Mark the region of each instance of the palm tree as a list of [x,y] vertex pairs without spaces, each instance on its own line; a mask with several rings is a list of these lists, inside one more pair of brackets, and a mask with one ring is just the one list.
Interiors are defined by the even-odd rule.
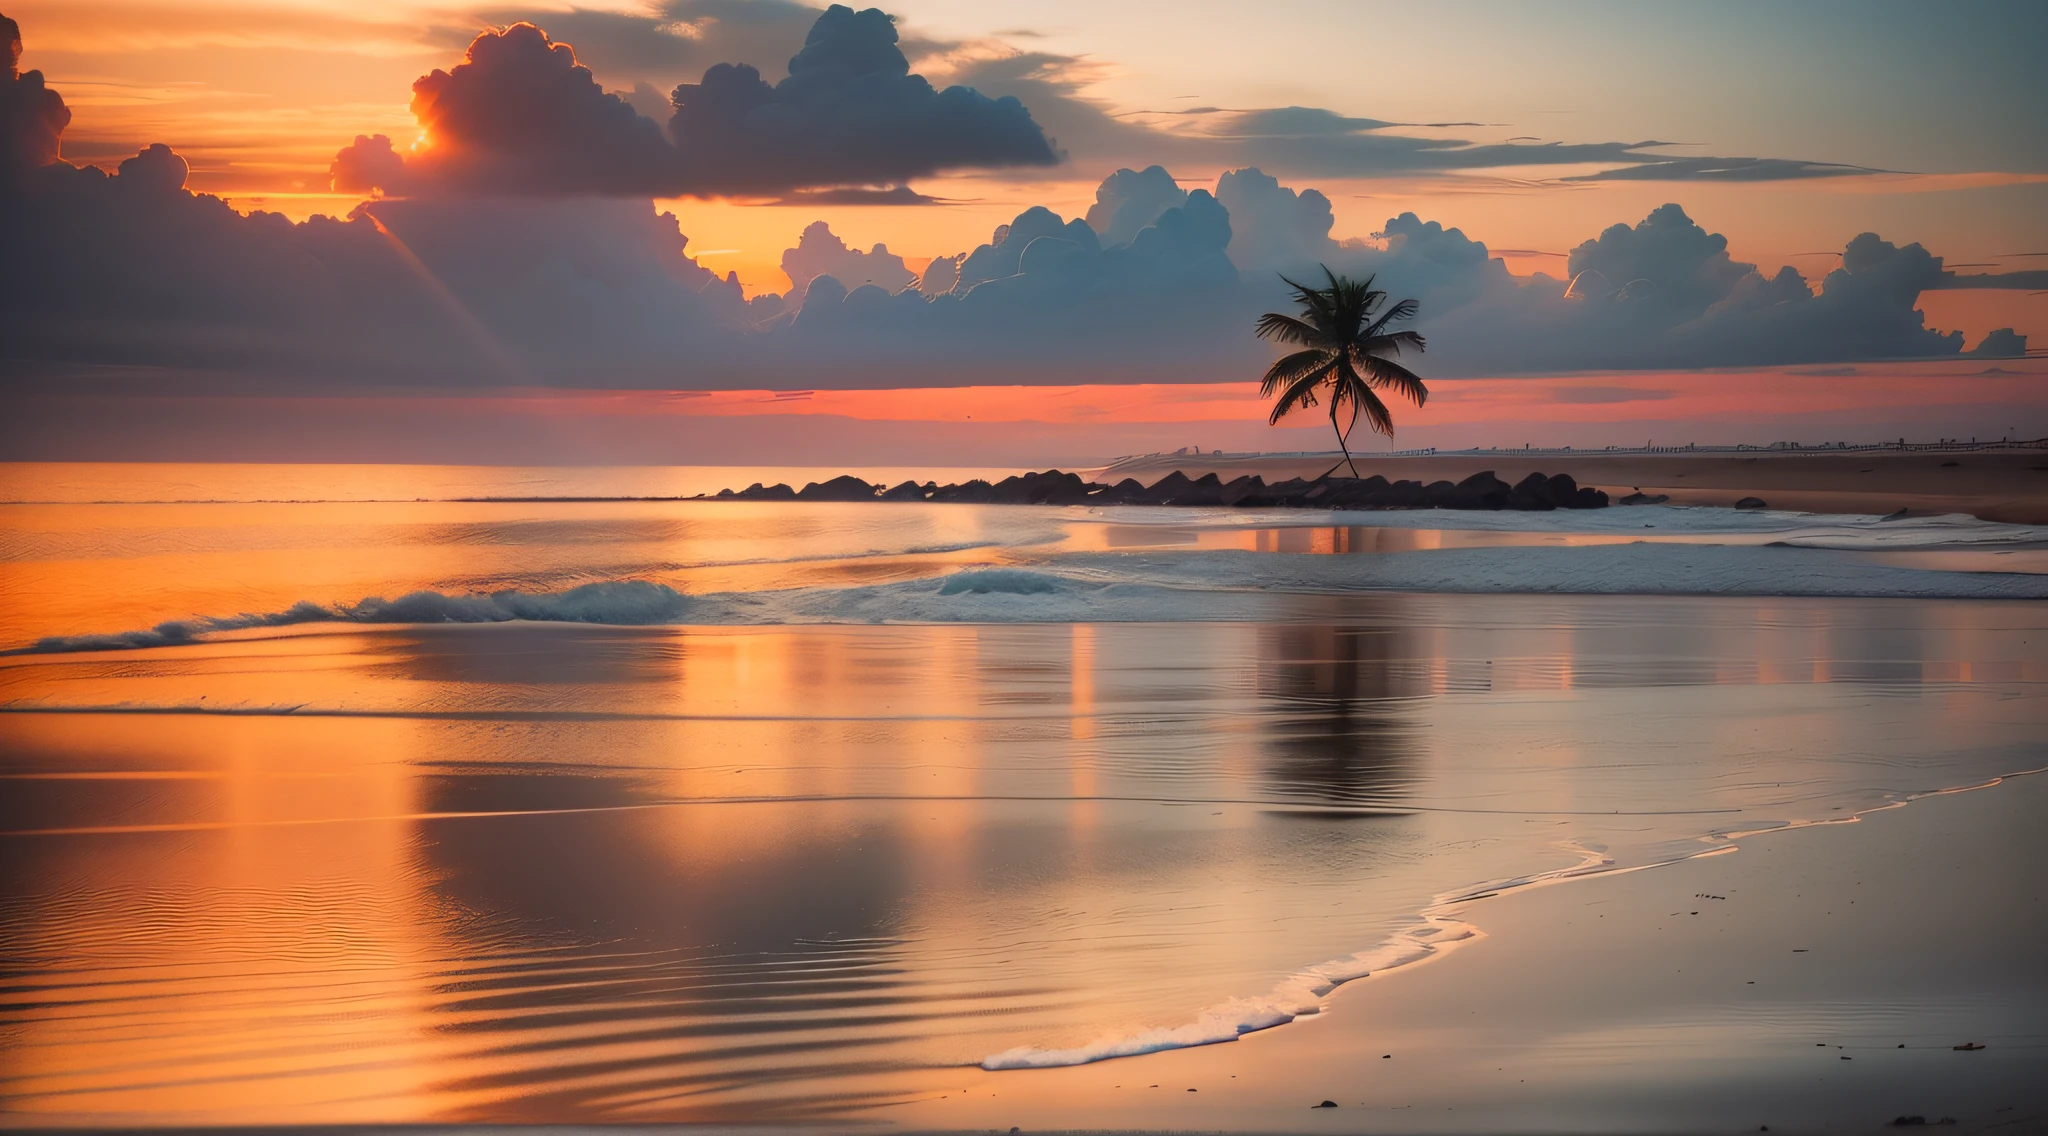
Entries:
[[[1319,392],[1327,387],[1330,419],[1344,457],[1323,476],[1348,463],[1355,478],[1359,474],[1348,449],[1348,434],[1362,413],[1374,431],[1392,437],[1394,430],[1391,414],[1374,389],[1395,391],[1421,407],[1429,394],[1422,379],[1394,360],[1406,347],[1422,353],[1426,340],[1414,330],[1388,330],[1415,318],[1419,307],[1414,299],[1403,299],[1376,316],[1388,295],[1372,288],[1372,276],[1361,282],[1335,275],[1324,265],[1328,288],[1309,288],[1283,276],[1301,309],[1300,317],[1270,311],[1257,319],[1256,332],[1262,338],[1302,347],[1274,362],[1261,380],[1261,397],[1278,396],[1268,424],[1276,424],[1291,411],[1317,405]],[[1339,415],[1348,402],[1351,418],[1340,426]]]

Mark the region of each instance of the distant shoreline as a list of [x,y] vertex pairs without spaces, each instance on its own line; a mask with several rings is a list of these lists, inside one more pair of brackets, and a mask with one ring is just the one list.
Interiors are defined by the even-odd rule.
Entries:
[[[1716,449],[1615,451],[1503,450],[1357,455],[1360,474],[1421,481],[1460,480],[1488,469],[1510,485],[1533,472],[1568,472],[1583,486],[1598,488],[1618,500],[1635,491],[1668,497],[1673,504],[1731,506],[1744,497],[1762,498],[1771,508],[1826,513],[1885,515],[1904,509],[1913,514],[1967,513],[1988,521],[2048,525],[2048,446],[1986,444],[1904,449]],[[1317,475],[1342,458],[1340,454],[1205,454],[1185,452],[1126,458],[1083,474],[1097,480],[1152,480],[1177,471],[1192,479],[1212,472],[1225,481],[1252,474],[1270,481]]]

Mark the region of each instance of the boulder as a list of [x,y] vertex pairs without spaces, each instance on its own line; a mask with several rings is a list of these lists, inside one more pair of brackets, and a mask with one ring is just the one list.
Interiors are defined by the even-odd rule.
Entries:
[[1538,472],[1533,472],[1513,487],[1506,503],[1506,507],[1519,510],[1548,511],[1557,507],[1557,501],[1553,493],[1550,479]]
[[936,502],[969,503],[988,503],[994,499],[994,487],[987,481],[980,479],[972,479],[964,483],[952,484],[936,488],[929,499]]
[[1753,496],[1746,496],[1735,503],[1734,508],[1741,510],[1761,510],[1769,507],[1763,499]]
[[1149,498],[1145,487],[1135,479],[1127,477],[1113,486],[1098,489],[1090,495],[1090,502],[1100,504],[1142,504],[1147,502]]
[[843,502],[873,500],[879,488],[851,475],[842,475],[825,482],[807,484],[796,496],[798,500]]

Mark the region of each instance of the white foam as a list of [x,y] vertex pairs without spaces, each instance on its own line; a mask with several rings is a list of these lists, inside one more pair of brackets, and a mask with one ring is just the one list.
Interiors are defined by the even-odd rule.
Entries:
[[642,580],[596,582],[550,594],[507,590],[489,594],[451,595],[422,589],[390,600],[372,596],[353,604],[326,606],[303,600],[282,611],[166,621],[148,629],[116,633],[44,637],[31,646],[7,653],[52,653],[133,649],[189,644],[210,633],[328,622],[377,624],[490,623],[519,620],[627,625],[640,625],[682,622],[690,602],[688,597],[665,585]]
[[1477,934],[1470,926],[1439,917],[1425,917],[1424,921],[1377,948],[1325,962],[1290,975],[1263,996],[1234,998],[1204,1009],[1191,1021],[1178,1026],[1150,1028],[1126,1034],[1110,1034],[1079,1047],[1053,1049],[1019,1046],[984,1058],[980,1067],[991,1071],[1072,1066],[1116,1058],[1234,1041],[1246,1034],[1279,1026],[1322,1011],[1326,997],[1339,985],[1421,960]]

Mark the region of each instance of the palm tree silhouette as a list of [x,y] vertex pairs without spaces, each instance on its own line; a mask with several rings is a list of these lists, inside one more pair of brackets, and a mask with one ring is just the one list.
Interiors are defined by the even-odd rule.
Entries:
[[[1319,392],[1328,387],[1329,417],[1344,457],[1322,477],[1348,464],[1354,477],[1359,475],[1348,449],[1348,434],[1362,414],[1375,432],[1393,436],[1392,416],[1374,388],[1396,391],[1421,407],[1429,394],[1422,379],[1394,360],[1406,347],[1422,353],[1426,340],[1414,330],[1388,330],[1395,325],[1413,320],[1420,308],[1414,299],[1403,299],[1375,317],[1388,295],[1372,288],[1372,276],[1361,282],[1338,276],[1323,266],[1329,287],[1312,288],[1281,277],[1294,291],[1301,315],[1268,312],[1257,319],[1256,332],[1262,338],[1302,347],[1274,362],[1261,380],[1261,397],[1278,396],[1268,424],[1276,424],[1291,411],[1317,405]],[[1349,422],[1339,425],[1339,413],[1348,402],[1351,410]]]

